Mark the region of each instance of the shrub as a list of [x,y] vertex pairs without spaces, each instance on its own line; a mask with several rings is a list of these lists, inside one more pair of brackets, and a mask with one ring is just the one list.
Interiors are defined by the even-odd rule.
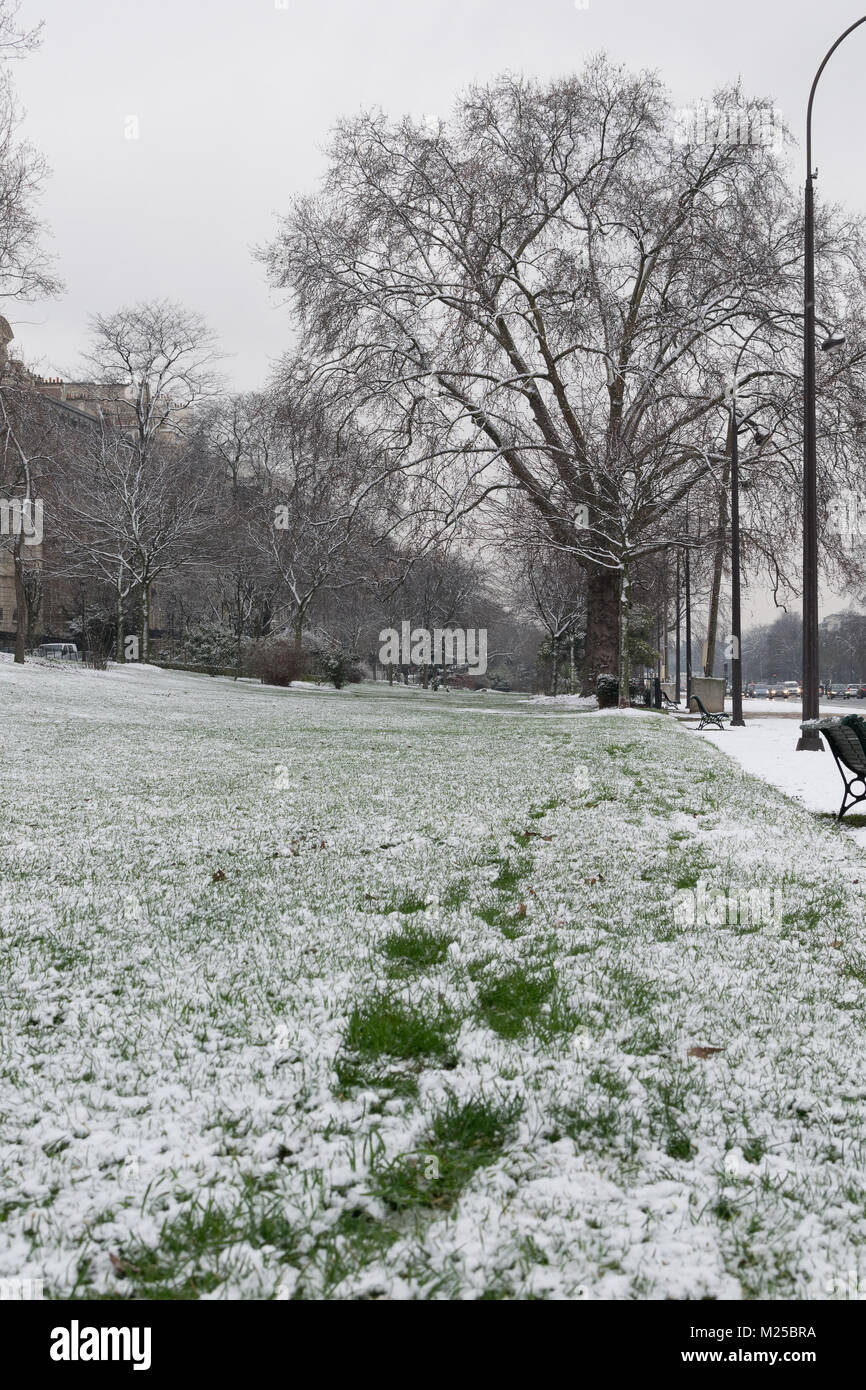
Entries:
[[237,658],[237,640],[235,634],[229,629],[216,623],[210,623],[188,629],[178,649],[177,659],[195,666],[208,666],[227,667],[234,666]]
[[598,708],[609,708],[618,704],[619,696],[619,682],[615,676],[608,674],[601,674],[597,677],[596,690]]
[[485,690],[489,688],[489,683],[486,676],[477,676],[464,673],[446,674],[446,681],[453,689],[474,691]]
[[307,667],[307,654],[297,652],[292,644],[285,641],[275,640],[259,646],[251,655],[250,668],[252,674],[259,677],[262,683],[284,687],[290,686],[293,680],[299,679],[305,674]]
[[358,657],[350,654],[340,647],[334,647],[316,652],[317,676],[319,680],[331,682],[337,690],[349,682],[359,682],[364,678],[360,667]]

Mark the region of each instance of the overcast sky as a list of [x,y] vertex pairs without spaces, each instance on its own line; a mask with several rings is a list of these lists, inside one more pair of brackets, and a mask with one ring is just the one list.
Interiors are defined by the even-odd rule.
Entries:
[[[800,138],[811,77],[828,46],[862,12],[849,0],[722,0],[712,4],[682,0],[571,0],[204,0],[22,0],[22,19],[46,22],[42,50],[15,66],[16,85],[26,109],[25,132],[52,166],[42,203],[66,291],[58,301],[32,306],[4,306],[16,335],[16,350],[50,374],[73,374],[85,340],[87,314],[156,296],[177,299],[204,313],[223,341],[232,386],[257,387],[290,339],[288,316],[269,292],[250,248],[268,239],[294,193],[314,188],[323,169],[323,147],[336,117],[375,104],[392,113],[448,113],[455,90],[508,69],[546,78],[572,70],[600,48],[629,66],[658,68],[680,106],[707,97],[715,86],[742,77],[747,94],[771,96]],[[866,25],[833,56],[816,100],[814,143],[820,194],[865,212]],[[797,183],[803,182],[802,155],[794,155]]]

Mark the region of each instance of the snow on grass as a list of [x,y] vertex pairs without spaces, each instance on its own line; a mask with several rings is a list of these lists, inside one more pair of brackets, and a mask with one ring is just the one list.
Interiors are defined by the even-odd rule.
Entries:
[[669,717],[558,712],[499,695],[496,717],[479,696],[410,695],[363,686],[332,694],[274,689],[142,668],[96,671],[0,664],[5,818],[0,836],[3,1041],[0,1068],[0,1277],[43,1278],[49,1296],[219,1298],[827,1298],[831,1280],[866,1272],[863,855],[850,838],[745,774],[706,740]]
[[526,702],[533,705],[537,705],[579,709],[584,710],[595,710],[597,706],[596,696],[585,696],[578,694],[564,694],[552,696],[540,694],[529,697]]

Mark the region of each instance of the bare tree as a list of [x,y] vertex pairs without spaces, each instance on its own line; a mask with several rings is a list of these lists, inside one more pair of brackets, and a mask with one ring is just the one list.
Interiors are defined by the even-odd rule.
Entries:
[[272,582],[268,557],[263,555],[262,539],[275,518],[264,515],[268,503],[273,504],[273,466],[279,455],[277,414],[280,406],[273,392],[245,392],[217,400],[199,412],[199,431],[204,449],[220,469],[222,520],[219,564],[212,569],[211,608],[215,617],[223,623],[229,616],[234,636],[236,669],[240,669],[243,640],[246,634],[258,638],[268,633],[271,624]]
[[[161,437],[179,437],[188,429],[193,407],[216,392],[219,381],[214,367],[220,358],[213,335],[202,316],[170,301],[155,301],[121,309],[112,314],[91,316],[92,347],[83,360],[96,382],[104,385],[103,408],[107,416],[134,436],[137,451],[143,463],[154,441]],[[122,387],[122,394],[107,388]]]
[[523,553],[517,582],[533,614],[540,622],[550,641],[552,665],[551,672],[551,694],[559,694],[559,670],[562,645],[567,644],[569,663],[569,690],[574,691],[576,680],[575,645],[586,620],[586,577],[575,557],[565,552],[549,549],[540,551],[530,549]]
[[271,471],[271,487],[263,508],[257,543],[267,560],[272,579],[272,603],[276,622],[292,627],[296,655],[301,654],[305,629],[312,604],[326,586],[347,585],[354,581],[344,568],[350,553],[350,545],[368,495],[364,484],[367,476],[361,448],[356,440],[339,438],[312,406],[293,403],[282,412]]
[[208,462],[194,450],[182,451],[161,441],[149,450],[145,467],[135,441],[103,421],[95,423],[77,447],[56,487],[57,529],[64,532],[70,561],[67,573],[96,572],[113,593],[115,609],[115,653],[117,661],[125,661],[124,604],[133,589],[141,595],[140,659],[148,661],[151,593],[156,581],[203,561],[214,524],[214,480]]
[[9,536],[0,535],[0,556],[11,549],[16,611],[14,661],[24,663],[27,638],[41,598],[43,506],[40,484],[54,455],[55,442],[52,419],[42,399],[28,387],[23,374],[16,373],[17,385],[8,382],[0,388],[0,486],[4,494],[4,508],[13,515]]
[[[91,521],[100,518],[123,537],[123,545],[116,545],[118,604],[124,581],[132,574],[140,596],[140,659],[148,660],[152,585],[158,576],[191,560],[191,548],[201,539],[209,480],[206,468],[190,465],[189,457],[179,468],[184,434],[193,432],[194,408],[217,390],[215,338],[201,316],[167,300],[137,305],[92,318],[92,347],[84,360],[97,381],[103,385],[102,412],[107,434],[101,435],[99,476],[105,485],[102,497],[109,507],[96,506]],[[124,443],[112,437],[112,433],[122,432]]]
[[45,230],[36,213],[36,205],[46,173],[46,166],[42,157],[30,144],[18,138],[20,115],[9,68],[9,60],[22,58],[39,46],[42,25],[29,30],[19,28],[17,18],[20,5],[12,0],[0,0],[0,299],[29,300],[56,294],[61,287],[43,245]]

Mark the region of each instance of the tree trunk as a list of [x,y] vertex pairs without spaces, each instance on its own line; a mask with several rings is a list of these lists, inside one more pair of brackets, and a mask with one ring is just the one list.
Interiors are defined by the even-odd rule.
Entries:
[[115,615],[115,660],[119,663],[125,663],[125,641],[123,607],[123,596],[119,587],[116,594]]
[[16,607],[16,624],[14,658],[14,663],[23,664],[25,660],[25,648],[27,632],[27,615],[28,611],[23,571],[23,534],[19,533],[16,537],[13,554],[14,560],[14,576]]
[[676,602],[675,606],[676,620],[675,679],[675,700],[679,703],[680,695],[681,671],[681,620],[682,616],[681,593],[680,553],[679,548],[676,552]]
[[619,658],[618,666],[619,694],[618,704],[620,708],[628,708],[630,699],[629,683],[630,679],[630,665],[628,651],[629,606],[629,582],[627,566],[624,562],[621,578]]
[[668,556],[666,549],[662,553],[662,620],[663,624],[662,637],[662,661],[663,677],[666,683],[669,681],[670,670],[669,661],[669,641],[670,625],[669,621]]
[[592,567],[587,569],[587,598],[588,608],[584,686],[588,693],[595,693],[597,676],[601,674],[613,674],[618,670],[619,652],[619,621],[621,572],[617,570]]
[[686,654],[686,709],[690,708],[690,702],[692,691],[692,642],[691,609],[690,560],[690,549],[686,548],[684,560],[685,574],[685,632]]
[[240,673],[241,663],[241,654],[243,634],[243,595],[240,580],[236,584],[236,608],[237,616],[236,635],[235,680],[237,680]]
[[141,590],[141,645],[140,650],[142,663],[147,663],[149,659],[150,600],[151,592],[149,583],[144,583]]

